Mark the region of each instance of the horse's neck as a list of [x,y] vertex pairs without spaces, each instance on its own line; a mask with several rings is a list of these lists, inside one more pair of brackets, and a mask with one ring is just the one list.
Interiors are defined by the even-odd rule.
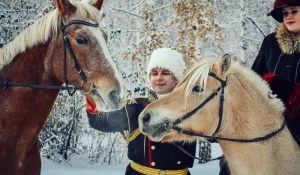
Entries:
[[225,95],[224,110],[223,114],[224,118],[222,123],[223,127],[223,131],[222,136],[227,136],[241,138],[245,137],[249,138],[262,136],[274,131],[280,127],[284,119],[282,114],[283,110],[283,106],[279,99],[272,99],[268,98],[268,90],[266,86],[256,87],[252,84],[253,82],[245,80],[245,75],[241,74],[236,74],[236,76],[232,76],[228,79],[230,86],[225,89]]
[[[220,131],[216,136],[237,139],[251,139],[264,136],[277,130],[281,127],[284,118],[281,112],[280,105],[281,104],[278,99],[272,99],[274,103],[278,103],[278,107],[269,101],[272,100],[261,96],[268,96],[260,92],[255,92],[255,89],[245,84],[236,84],[225,93],[224,113]],[[253,143],[242,143],[223,141],[218,141],[229,163],[230,167],[235,174],[279,174],[274,171],[276,166],[280,166],[280,159],[287,160],[292,156],[291,152],[287,153],[285,149],[295,144],[288,132],[287,127],[285,129],[269,139],[261,142]]]
[[[241,174],[248,175],[252,174],[263,175],[286,174],[295,174],[295,169],[291,168],[299,165],[300,161],[300,150],[296,142],[294,141],[287,128],[285,128],[275,136],[267,140],[261,142],[251,143],[242,143],[223,141],[219,141],[219,143],[225,156],[227,160],[233,175],[237,175]],[[300,168],[296,171],[299,173]]]
[[[0,162],[12,160],[11,157],[19,157],[14,161],[24,161],[22,160],[17,160],[23,156],[18,156],[23,149],[27,150],[31,150],[31,146],[38,140],[38,136],[45,123],[54,103],[59,91],[60,90],[51,90],[39,89],[24,87],[14,87],[8,86],[5,91],[2,86],[0,89],[0,109],[2,109],[0,115],[0,121],[1,135],[6,137],[0,138],[0,145],[6,145],[5,147],[1,147],[0,150],[3,153],[0,159]],[[45,72],[44,59],[47,54],[48,43],[30,48],[24,53],[18,54],[9,65],[5,66],[0,72],[0,81],[4,81],[6,78],[12,82],[28,84],[49,85],[58,85],[52,75],[46,71]]]
[[[0,93],[0,108],[6,111],[0,115],[0,120],[8,118],[10,119],[6,121],[12,121],[17,122],[16,126],[19,121],[32,119],[32,121],[36,121],[42,125],[43,125],[46,119],[50,112],[54,102],[58,94],[59,90],[53,90],[37,89],[25,87],[12,87],[8,86],[5,91],[1,86]],[[3,68],[0,72],[0,81],[4,81],[7,79],[12,82],[24,84],[49,85],[60,85],[58,81],[53,77],[51,72],[46,71],[45,61],[45,57],[47,57],[48,52],[49,42],[27,49],[26,52],[18,54],[12,61],[12,62]],[[5,99],[4,101],[1,99]],[[37,117],[36,119],[33,117]]]
[[[30,84],[53,85],[61,85],[55,78],[49,69],[51,66],[51,62],[45,63],[47,57],[50,56],[46,54],[53,54],[48,52],[49,45],[50,41],[46,43],[38,45],[28,49],[23,53],[18,54],[11,62],[0,71],[1,75],[0,76],[0,82],[7,78],[9,80],[14,82]],[[44,65],[47,64],[47,66]]]

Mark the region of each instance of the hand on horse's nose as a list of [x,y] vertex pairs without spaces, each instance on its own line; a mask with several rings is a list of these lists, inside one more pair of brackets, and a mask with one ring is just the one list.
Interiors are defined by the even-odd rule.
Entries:
[[144,125],[145,124],[149,124],[151,117],[151,115],[147,113],[147,114],[144,115],[142,119]]

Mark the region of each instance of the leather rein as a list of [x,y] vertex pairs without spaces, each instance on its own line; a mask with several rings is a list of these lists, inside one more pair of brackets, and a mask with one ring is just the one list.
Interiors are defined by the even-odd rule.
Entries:
[[[248,143],[253,142],[259,142],[270,138],[278,133],[283,130],[286,125],[286,121],[284,120],[280,128],[264,136],[259,137],[251,139],[238,139],[230,138],[218,137],[214,136],[219,130],[222,123],[223,113],[224,93],[224,89],[226,85],[227,80],[225,81],[218,77],[214,73],[210,72],[209,75],[217,80],[221,83],[221,86],[219,87],[209,96],[199,105],[194,109],[178,119],[173,122],[168,122],[164,123],[161,127],[163,127],[168,131],[175,130],[183,134],[202,137],[213,140],[220,140],[236,142]],[[211,136],[200,134],[193,133],[193,132],[182,129],[176,125],[182,122],[193,115],[207,103],[215,97],[220,91],[221,90],[220,102],[219,113],[219,118],[218,125],[213,135]]]

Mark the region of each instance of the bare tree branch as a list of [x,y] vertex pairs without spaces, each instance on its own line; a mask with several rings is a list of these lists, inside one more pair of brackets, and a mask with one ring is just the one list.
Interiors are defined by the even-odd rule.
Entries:
[[158,8],[154,10],[155,12],[162,9],[166,8],[173,5],[173,3],[169,3],[171,4],[168,4],[164,6]]
[[266,35],[262,29],[257,25],[253,19],[247,16],[247,20],[248,19],[257,27],[264,37],[266,36]]
[[246,38],[245,39],[257,42],[261,42],[261,40],[256,40],[252,38],[247,37],[243,35],[240,35],[234,28],[233,30],[234,32],[242,38]]
[[140,18],[143,19],[144,19],[142,16],[135,14],[127,10],[115,8],[110,6],[107,6],[110,8],[114,10],[121,11],[129,14]]
[[145,0],[142,0],[141,2],[130,9],[129,11],[131,11],[137,7],[144,3]]
[[139,32],[143,33],[145,31],[139,30],[128,30],[125,32]]

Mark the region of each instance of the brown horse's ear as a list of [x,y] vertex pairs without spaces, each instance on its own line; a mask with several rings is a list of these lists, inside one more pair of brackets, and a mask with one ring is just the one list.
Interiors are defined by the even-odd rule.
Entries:
[[71,4],[68,0],[56,0],[56,5],[59,12],[60,16],[71,16],[71,14],[75,13],[76,9],[76,7]]
[[217,76],[221,78],[225,78],[228,70],[229,70],[232,61],[230,55],[226,54],[218,60],[218,62],[213,65],[212,70]]
[[103,1],[105,0],[98,0],[91,5],[95,7],[99,10],[100,10],[103,4]]

